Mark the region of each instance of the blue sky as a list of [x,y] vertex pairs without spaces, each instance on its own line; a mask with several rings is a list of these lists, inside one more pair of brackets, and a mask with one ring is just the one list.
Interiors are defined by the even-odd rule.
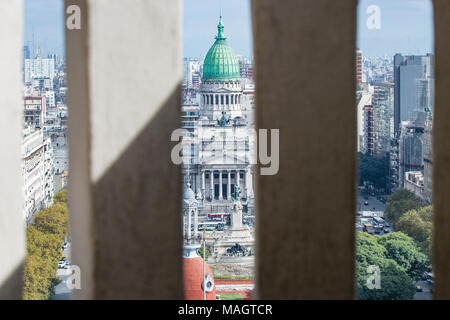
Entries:
[[[183,46],[184,50],[183,55],[186,57],[204,57],[212,44],[217,33],[217,26],[219,18],[220,8],[219,0],[184,0],[184,7],[183,33],[184,41]],[[253,56],[251,28],[250,0],[222,0],[222,12],[224,27],[224,32],[229,43],[237,54],[241,54],[249,57]]]
[[[431,0],[359,0],[358,17],[357,46],[363,50],[365,56],[392,55],[398,52],[405,54],[422,54],[433,51],[433,24]],[[63,0],[24,0],[24,6],[25,16],[24,41],[31,45],[33,28],[35,37],[35,46],[40,45],[44,56],[48,53],[55,53],[64,54],[64,15]],[[203,57],[214,41],[220,8],[220,0],[185,0],[183,12],[183,55],[191,57]],[[236,53],[246,56],[252,56],[252,42],[250,4],[248,0],[222,0],[222,14],[225,27],[225,34]],[[368,5],[376,5],[380,7],[381,28],[369,30],[366,25],[368,16],[366,12]]]
[[24,14],[25,18],[24,27],[24,44],[29,44],[31,47],[33,36],[33,28],[34,30],[35,47],[40,46],[42,54],[45,55],[52,53],[64,54],[64,13],[63,0],[24,0]]
[[[385,54],[392,55],[396,53],[411,54],[424,54],[433,51],[433,9],[431,0],[360,0],[358,11],[358,21],[357,46],[363,51],[363,55],[368,56],[380,56]],[[380,9],[381,29],[369,29],[366,24],[368,19],[367,8],[371,5],[377,5]]]

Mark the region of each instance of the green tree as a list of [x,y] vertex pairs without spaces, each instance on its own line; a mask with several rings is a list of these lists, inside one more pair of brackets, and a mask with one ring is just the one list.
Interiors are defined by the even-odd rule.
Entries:
[[56,276],[58,261],[61,256],[61,248],[64,238],[67,237],[68,231],[67,196],[66,190],[57,194],[53,205],[38,212],[34,216],[33,224],[27,228],[26,258],[25,261],[23,298],[27,300],[38,300],[49,299],[53,296],[55,286],[60,282]]
[[419,199],[411,192],[405,189],[400,189],[388,197],[387,207],[385,211],[385,216],[389,222],[393,224],[394,228],[397,228],[397,224],[403,214],[411,210],[418,209],[423,206],[423,202]]
[[[403,251],[398,252],[395,256],[391,251],[396,253],[394,244],[386,248],[384,245],[390,240],[395,241],[405,240],[404,235],[392,236],[392,239],[379,240],[383,237],[374,236],[361,232],[357,232],[356,243],[356,267],[357,289],[359,299],[368,300],[395,300],[412,299],[415,292],[415,287],[412,279],[405,270],[398,262],[403,262],[407,259],[402,256]],[[380,271],[380,289],[373,288],[371,290],[367,284],[369,277],[374,275],[368,271],[369,266],[377,266]],[[409,252],[405,250],[406,254]]]
[[25,263],[23,298],[27,300],[38,300],[49,299],[53,294],[55,285],[60,281],[56,278],[57,264],[61,254],[60,248],[61,244],[61,241],[58,236],[50,234],[46,234],[38,230],[33,226],[29,226],[27,229],[27,251]]
[[378,238],[377,242],[383,246],[386,250],[386,257],[393,260],[414,280],[418,280],[425,271],[426,267],[429,263],[427,256],[422,252],[418,244],[412,238],[401,232],[394,232],[396,233],[391,233]]
[[409,300],[413,298],[415,291],[415,287],[413,281],[402,268],[392,259],[380,258],[374,259],[374,265],[378,266],[380,270],[380,289],[375,288],[371,289],[367,286],[367,281],[372,274],[367,272],[368,265],[358,264],[357,267],[357,290],[359,299],[364,300]]
[[431,257],[432,235],[432,206],[428,206],[415,210],[411,210],[403,214],[399,220],[397,224],[397,230],[403,232],[411,237],[420,244],[422,251],[428,255],[428,257]]
[[[203,252],[204,248],[203,245],[197,250],[199,251],[197,251],[199,255],[203,258]],[[205,255],[205,260],[207,261],[210,255],[210,251],[207,249],[206,248]]]
[[64,238],[68,231],[68,217],[67,208],[64,204],[60,203],[55,203],[55,204],[36,213],[34,219],[34,224],[37,229],[45,233],[58,235],[60,239]]
[[378,159],[368,154],[358,153],[359,171],[359,185],[362,185],[364,181],[369,181],[373,183],[376,188],[386,188],[386,178],[388,174],[389,162],[387,158]]
[[62,203],[67,205],[67,190],[65,189],[63,189],[54,196],[54,202],[57,203]]

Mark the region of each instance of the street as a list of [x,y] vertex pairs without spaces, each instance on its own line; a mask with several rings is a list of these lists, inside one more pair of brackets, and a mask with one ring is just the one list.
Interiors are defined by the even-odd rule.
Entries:
[[[53,300],[70,300],[70,298],[71,290],[67,287],[66,282],[66,281],[69,277],[71,272],[71,269],[58,269],[57,273],[57,277],[62,281],[55,288],[55,294],[53,298]],[[63,252],[62,255],[67,257],[67,261],[71,262],[71,255],[70,242],[69,245]]]
[[[368,200],[364,199],[364,197],[361,190],[358,190],[357,209],[359,211],[385,211],[386,204],[383,203],[376,199],[376,197],[370,196],[368,196]],[[364,205],[365,200],[366,202],[367,200],[368,204],[369,205]]]
[[416,292],[413,298],[413,300],[432,300],[433,298],[432,299],[431,285],[424,281],[419,281],[415,284],[419,286],[424,290],[421,292]]

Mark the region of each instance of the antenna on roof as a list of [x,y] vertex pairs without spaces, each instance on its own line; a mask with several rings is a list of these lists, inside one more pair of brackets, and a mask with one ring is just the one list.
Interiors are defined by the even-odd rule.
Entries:
[[222,2],[223,1],[219,0],[219,13],[221,19],[222,17]]

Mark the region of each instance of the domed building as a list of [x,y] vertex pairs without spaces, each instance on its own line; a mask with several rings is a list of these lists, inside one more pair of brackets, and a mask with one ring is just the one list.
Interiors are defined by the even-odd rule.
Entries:
[[188,155],[185,164],[190,166],[190,175],[189,181],[196,192],[196,197],[199,201],[199,211],[201,215],[212,213],[229,215],[232,211],[232,201],[231,197],[238,185],[242,191],[242,202],[245,214],[253,214],[253,171],[252,164],[256,163],[253,146],[255,137],[252,128],[248,125],[247,112],[241,103],[243,96],[239,67],[239,61],[234,51],[228,43],[224,33],[224,25],[220,16],[215,41],[204,58],[202,81],[200,88],[200,111],[194,129],[184,140],[186,146],[182,155]]

